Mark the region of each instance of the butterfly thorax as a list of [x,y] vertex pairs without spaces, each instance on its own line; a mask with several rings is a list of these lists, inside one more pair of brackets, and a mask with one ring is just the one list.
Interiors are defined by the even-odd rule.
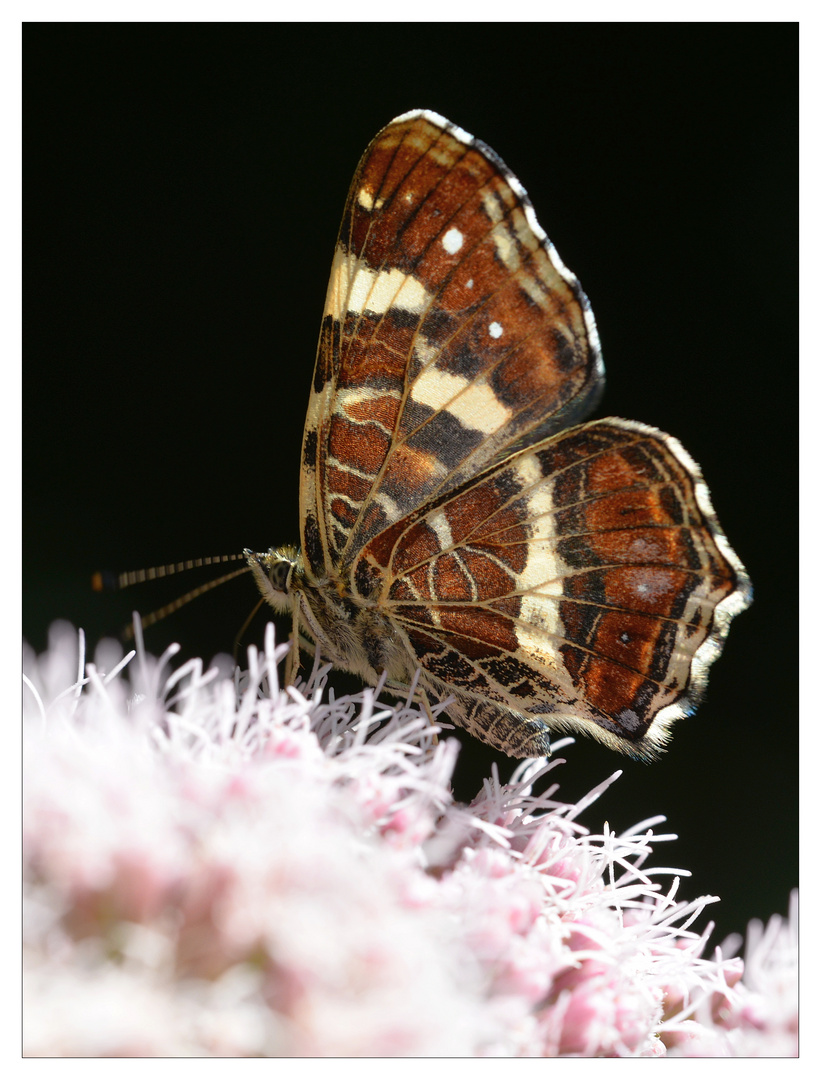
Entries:
[[318,580],[310,571],[298,547],[289,545],[263,553],[245,552],[257,585],[265,601],[280,614],[290,613],[301,631],[306,631],[318,647],[322,657],[340,668],[358,675],[374,685],[384,671],[391,680],[407,681],[410,675],[410,656],[388,620],[377,610],[374,602],[353,593],[341,577],[326,576]]

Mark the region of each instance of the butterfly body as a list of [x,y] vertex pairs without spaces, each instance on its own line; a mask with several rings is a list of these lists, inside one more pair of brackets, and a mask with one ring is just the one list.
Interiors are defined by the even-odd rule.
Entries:
[[374,684],[384,671],[394,686],[406,686],[419,669],[421,689],[436,699],[454,698],[447,715],[488,744],[519,758],[548,753],[550,730],[583,732],[633,756],[651,760],[668,740],[671,722],[696,704],[734,615],[750,602],[749,580],[718,525],[698,468],[675,439],[644,425],[615,418],[582,424],[602,394],[603,370],[596,328],[587,298],[539,226],[523,188],[492,150],[434,113],[414,112],[392,121],[372,142],[354,175],[333,260],[303,441],[300,491],[301,547],[248,555],[258,586],[275,609],[293,613],[295,638],[305,630],[326,659]]
[[393,684],[407,684],[413,672],[410,666],[410,657],[389,618],[382,614],[375,600],[352,593],[341,576],[316,579],[306,569],[300,551],[292,546],[261,553],[245,552],[259,588],[267,602],[279,613],[295,615],[298,625],[308,632],[325,660],[373,685],[384,672]]

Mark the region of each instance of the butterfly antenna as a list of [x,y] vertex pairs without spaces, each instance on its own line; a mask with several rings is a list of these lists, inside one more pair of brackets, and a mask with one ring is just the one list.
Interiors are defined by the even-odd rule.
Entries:
[[119,591],[130,586],[161,578],[196,568],[230,562],[246,560],[247,556],[243,553],[193,559],[115,574],[109,571],[96,571],[92,577],[92,590],[97,591]]
[[233,652],[233,659],[235,666],[238,666],[238,656],[241,643],[247,630],[260,608],[264,602],[264,598],[262,597],[254,606],[250,613],[235,636]]
[[[107,571],[97,571],[92,578],[92,588],[96,591],[108,590],[119,591],[130,586],[165,577],[188,570],[233,561],[246,561],[246,554],[232,554],[213,557],[205,557],[115,574]],[[207,592],[251,570],[247,564],[240,568],[214,578],[187,592],[173,601],[140,618],[142,630],[165,618],[183,606]],[[123,636],[127,639],[134,638],[133,626],[129,625],[123,629]]]

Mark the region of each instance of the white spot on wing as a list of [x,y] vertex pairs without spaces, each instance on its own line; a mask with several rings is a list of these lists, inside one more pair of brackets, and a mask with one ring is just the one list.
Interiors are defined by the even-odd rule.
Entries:
[[503,332],[503,328],[501,324],[495,321],[492,321],[489,326],[489,333],[492,338],[497,339],[501,337]]
[[463,234],[457,228],[453,227],[444,234],[441,242],[446,251],[450,254],[455,254],[462,247],[464,240]]
[[469,384],[467,380],[430,367],[422,372],[413,385],[411,395],[414,401],[436,410],[447,408],[454,397]]
[[515,466],[515,471],[516,477],[523,487],[529,487],[539,482],[543,477],[542,469],[537,459],[534,454],[528,454],[519,458]]
[[389,521],[397,521],[402,515],[402,511],[398,504],[389,496],[385,492],[380,492],[375,498],[376,502],[381,505]]
[[492,434],[509,421],[512,415],[512,410],[503,404],[496,395],[492,388],[485,383],[474,383],[449,406],[449,411],[466,426],[480,431],[486,434]]
[[453,547],[453,538],[449,524],[444,511],[438,510],[427,519],[428,524],[432,528],[436,535],[442,550],[447,551]]
[[510,409],[500,401],[491,387],[485,382],[473,383],[462,377],[452,375],[434,368],[429,368],[422,373],[413,385],[411,396],[413,400],[437,410],[445,410],[466,427],[489,435],[495,432],[509,420],[512,414]]
[[366,311],[376,314],[383,314],[391,307],[420,314],[431,300],[423,285],[416,279],[398,269],[375,271],[339,245],[335,252],[326,299],[324,312],[341,321],[349,311],[359,315]]
[[501,222],[495,225],[492,231],[492,236],[496,250],[497,256],[506,268],[511,271],[517,271],[521,265],[521,261],[513,232],[505,223]]
[[425,288],[419,281],[397,269],[376,272],[360,264],[357,268],[352,282],[348,302],[349,309],[359,313],[367,311],[377,314],[384,314],[391,306],[420,314],[429,298]]

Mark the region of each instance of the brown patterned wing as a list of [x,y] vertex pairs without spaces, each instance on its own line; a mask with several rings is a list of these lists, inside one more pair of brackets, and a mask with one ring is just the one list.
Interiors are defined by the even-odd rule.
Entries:
[[354,571],[356,580],[382,582],[378,604],[400,628],[423,673],[423,683],[440,696],[456,693],[450,716],[481,739],[516,757],[546,753],[548,729],[582,731],[634,756],[650,760],[667,741],[672,720],[692,710],[704,688],[708,669],[721,650],[732,617],[750,603],[750,581],[719,527],[697,467],[676,440],[642,424],[610,419],[570,429],[519,453],[434,503],[412,522],[400,522],[367,544]]
[[303,445],[301,504],[304,558],[314,574],[346,572],[364,546],[386,528],[518,449],[582,419],[594,405],[602,388],[603,372],[595,327],[586,297],[540,228],[522,186],[491,149],[432,112],[412,112],[390,123],[373,141],[360,162],[349,193],[331,272]]

